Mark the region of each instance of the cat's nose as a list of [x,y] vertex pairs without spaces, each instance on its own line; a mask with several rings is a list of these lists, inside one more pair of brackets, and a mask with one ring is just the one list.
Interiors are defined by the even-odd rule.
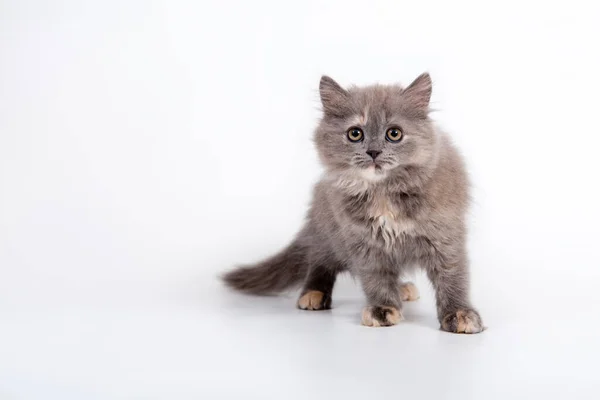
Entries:
[[381,151],[377,150],[368,150],[366,153],[371,156],[374,161],[378,155],[381,154]]

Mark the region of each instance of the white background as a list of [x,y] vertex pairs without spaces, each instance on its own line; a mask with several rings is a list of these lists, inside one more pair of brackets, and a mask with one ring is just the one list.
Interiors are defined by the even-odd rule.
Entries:
[[[0,1],[0,399],[305,399],[385,397],[410,398],[598,398],[599,306],[600,171],[598,13],[594,2],[437,2],[415,1],[181,2],[169,1],[38,2]],[[394,328],[368,329],[358,323],[364,296],[354,282],[343,279],[336,289],[332,312],[309,313],[294,309],[296,293],[270,298],[251,298],[224,291],[215,276],[234,265],[257,260],[285,246],[302,223],[312,187],[321,172],[310,138],[319,115],[318,80],[325,73],[344,84],[408,82],[426,70],[434,79],[433,117],[451,133],[466,157],[475,188],[470,221],[473,299],[489,329],[481,335],[463,336],[438,332],[431,290],[421,274],[415,277],[423,298],[405,309],[406,320]]]

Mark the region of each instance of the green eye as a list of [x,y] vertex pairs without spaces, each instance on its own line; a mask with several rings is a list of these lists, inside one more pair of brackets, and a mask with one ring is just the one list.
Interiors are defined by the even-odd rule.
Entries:
[[347,135],[348,139],[352,142],[359,142],[363,140],[364,136],[363,131],[359,128],[355,127],[351,127],[347,132]]
[[390,142],[397,142],[401,140],[403,136],[402,131],[398,128],[389,128],[386,132],[386,140]]

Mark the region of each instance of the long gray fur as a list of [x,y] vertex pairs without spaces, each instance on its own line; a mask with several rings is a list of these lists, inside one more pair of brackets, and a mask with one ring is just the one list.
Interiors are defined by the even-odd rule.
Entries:
[[[392,309],[401,312],[400,278],[416,264],[425,270],[436,292],[437,314],[443,330],[460,333],[476,333],[484,330],[481,319],[470,303],[468,261],[465,245],[466,237],[465,215],[469,204],[469,185],[462,159],[447,134],[440,130],[428,116],[432,84],[428,74],[423,74],[406,88],[396,85],[377,85],[344,89],[328,76],[322,76],[320,84],[320,95],[324,114],[313,136],[317,150],[326,171],[315,187],[313,199],[305,225],[292,243],[280,253],[256,265],[238,268],[224,275],[225,283],[235,289],[254,294],[272,294],[303,283],[303,295],[316,291],[324,296],[315,297],[320,304],[315,309],[328,308],[331,303],[331,292],[338,272],[348,271],[358,278],[366,295],[368,306],[363,313],[363,324],[371,326],[394,325],[400,319],[389,315]],[[398,127],[404,133],[401,141],[394,143],[384,139],[389,127]],[[350,127],[359,127],[364,133],[364,139],[357,143],[348,140],[347,132]],[[366,153],[373,150],[382,152],[375,159]]]

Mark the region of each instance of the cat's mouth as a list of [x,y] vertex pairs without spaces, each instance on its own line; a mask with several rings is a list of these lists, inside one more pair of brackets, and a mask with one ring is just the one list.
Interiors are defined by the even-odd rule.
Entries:
[[355,164],[353,169],[362,177],[368,180],[374,181],[378,181],[386,177],[390,168],[390,163],[382,162],[378,160],[361,160],[361,162]]
[[383,169],[382,165],[377,163],[378,162],[370,162],[366,167],[366,169],[370,169],[376,171],[382,171]]

